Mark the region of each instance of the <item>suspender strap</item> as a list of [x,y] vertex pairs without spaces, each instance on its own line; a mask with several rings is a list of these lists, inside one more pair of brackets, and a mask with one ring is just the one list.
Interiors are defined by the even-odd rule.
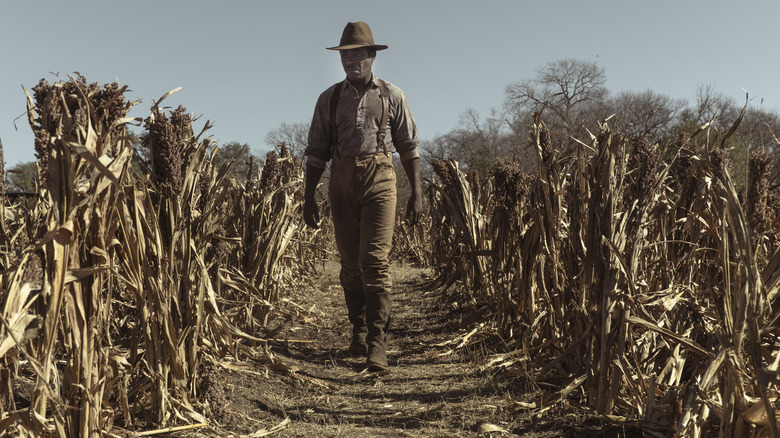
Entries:
[[389,91],[386,82],[378,78],[377,80],[380,86],[380,98],[382,102],[382,114],[377,135],[377,145],[376,154],[379,154],[380,144],[385,155],[389,156],[385,143],[385,139],[389,115]]
[[331,143],[332,155],[337,157],[339,156],[338,145],[337,129],[336,120],[336,112],[340,96],[342,90],[343,82],[339,82],[335,87],[331,96],[330,103],[330,117],[331,139]]

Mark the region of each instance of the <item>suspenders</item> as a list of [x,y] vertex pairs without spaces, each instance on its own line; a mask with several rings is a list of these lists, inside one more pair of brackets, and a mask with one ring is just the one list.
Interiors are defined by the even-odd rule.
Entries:
[[[389,117],[389,91],[386,82],[377,78],[380,88],[380,98],[382,102],[382,114],[377,135],[377,146],[375,154],[379,154],[380,144],[385,155],[389,156],[384,140],[385,140],[387,125]],[[331,144],[334,150],[333,155],[339,157],[337,138],[336,112],[340,96],[344,82],[339,82],[334,89],[330,101],[330,116],[331,138]]]
[[333,155],[337,157],[340,155],[338,151],[337,142],[336,115],[336,111],[338,104],[342,88],[344,81],[337,83],[330,100],[330,117],[331,139],[331,146],[333,149]]
[[379,145],[381,144],[383,151],[386,156],[389,156],[384,140],[385,140],[387,126],[389,115],[389,93],[387,85],[383,80],[379,79],[378,80],[380,87],[380,98],[382,102],[382,115],[377,136],[377,147],[375,155],[379,153]]

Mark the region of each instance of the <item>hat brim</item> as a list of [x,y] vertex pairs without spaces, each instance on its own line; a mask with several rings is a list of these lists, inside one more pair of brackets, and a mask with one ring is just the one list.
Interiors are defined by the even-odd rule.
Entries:
[[383,45],[373,44],[375,45],[367,44],[350,44],[348,45],[339,46],[333,47],[328,47],[325,49],[332,50],[347,50],[359,48],[373,48],[376,50],[384,50],[388,48],[388,45]]

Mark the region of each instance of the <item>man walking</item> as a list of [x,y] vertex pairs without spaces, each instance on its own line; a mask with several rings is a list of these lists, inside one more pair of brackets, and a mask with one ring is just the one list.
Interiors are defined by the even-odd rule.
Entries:
[[337,246],[341,257],[340,282],[344,290],[349,319],[353,327],[350,353],[366,355],[369,371],[384,371],[387,367],[386,336],[390,315],[390,293],[392,282],[389,267],[389,256],[394,228],[396,205],[396,178],[391,154],[397,151],[412,190],[407,206],[407,218],[412,225],[419,220],[422,210],[422,194],[420,178],[417,130],[403,91],[397,87],[376,77],[371,70],[377,51],[387,49],[386,45],[375,44],[370,28],[365,22],[350,22],[345,27],[339,45],[327,49],[339,51],[346,79],[332,86],[320,95],[315,108],[308,139],[304,210],[304,220],[310,227],[318,228],[320,219],[315,197],[316,188],[327,162],[331,160],[331,174],[328,194],[331,208]]

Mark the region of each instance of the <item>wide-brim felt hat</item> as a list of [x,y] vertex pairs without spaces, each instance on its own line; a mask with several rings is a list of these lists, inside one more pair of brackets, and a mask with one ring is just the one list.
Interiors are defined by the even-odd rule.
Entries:
[[375,44],[371,30],[367,23],[360,21],[358,22],[349,22],[344,29],[339,45],[334,47],[328,47],[329,50],[347,50],[365,47],[377,50],[383,50],[389,47],[386,45]]

